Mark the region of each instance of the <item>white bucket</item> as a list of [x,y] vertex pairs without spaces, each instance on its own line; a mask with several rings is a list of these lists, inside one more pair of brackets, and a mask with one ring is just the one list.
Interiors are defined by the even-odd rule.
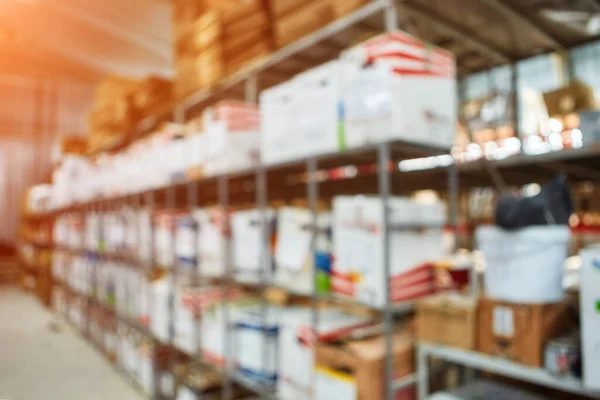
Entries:
[[486,296],[503,301],[523,303],[551,303],[560,301],[563,296],[563,266],[568,254],[570,231],[568,226],[536,226],[513,231],[507,231],[495,226],[486,226],[478,229],[476,233],[477,245],[485,256],[486,268],[484,278],[484,284]]

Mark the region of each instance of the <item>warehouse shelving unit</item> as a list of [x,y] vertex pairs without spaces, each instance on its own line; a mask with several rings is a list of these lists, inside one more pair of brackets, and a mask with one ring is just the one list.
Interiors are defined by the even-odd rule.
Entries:
[[[340,153],[326,154],[312,157],[305,161],[288,162],[277,165],[261,165],[251,171],[244,171],[212,178],[179,182],[164,188],[159,188],[142,193],[151,212],[160,197],[168,210],[182,205],[180,194],[185,190],[187,195],[185,208],[192,209],[199,204],[198,194],[203,192],[208,185],[216,186],[216,193],[211,192],[226,215],[231,205],[230,201],[232,184],[241,181],[254,192],[256,207],[260,212],[263,232],[262,257],[263,271],[271,263],[269,251],[270,226],[266,222],[266,212],[269,195],[269,179],[285,185],[283,178],[292,174],[305,174],[305,190],[309,207],[313,216],[311,248],[314,254],[316,240],[317,203],[323,196],[318,192],[329,184],[317,180],[318,168],[329,169],[364,163],[373,163],[377,192],[383,200],[383,214],[387,216],[387,200],[392,192],[391,174],[397,172],[396,163],[403,159],[429,155],[444,154],[448,150],[400,142],[378,144]],[[252,102],[257,102],[259,74],[267,72],[280,62],[294,56],[368,18],[383,13],[385,30],[392,31],[397,28],[397,18],[393,2],[385,0],[376,0],[353,13],[302,39],[275,53],[263,61],[231,77],[216,89],[200,92],[186,99],[174,109],[172,121],[184,123],[187,112],[197,106],[211,100],[240,84],[244,84],[245,100]],[[392,399],[396,391],[414,383],[415,379],[412,375],[399,381],[393,380],[392,340],[393,314],[401,314],[413,309],[412,301],[392,305],[388,300],[381,310],[384,316],[384,329],[386,336],[386,398]],[[222,399],[232,398],[232,386],[234,382],[265,398],[275,398],[273,387],[245,378],[234,371],[230,362],[223,367],[214,367],[224,376]],[[134,202],[138,194],[111,199],[105,199],[56,211],[52,215],[74,212],[114,211],[124,203],[135,208],[141,204]],[[313,330],[319,325],[319,314],[317,306],[320,302],[340,302],[364,306],[351,300],[330,296],[323,297],[314,290],[312,295],[313,313]],[[227,294],[234,283],[234,267],[230,261],[230,249],[224,246],[223,255],[228,267],[225,278],[220,282]],[[266,323],[267,303],[264,292],[270,284],[262,277],[256,288],[261,295],[262,325]],[[99,254],[98,261],[114,259],[132,262],[128,255],[110,254]],[[456,199],[457,182],[456,169],[450,168],[451,198]],[[176,261],[170,273],[171,294],[177,285],[179,270]],[[118,319],[135,327],[142,333],[153,338],[148,329],[118,315]],[[387,244],[391,230],[416,228],[387,225],[383,229],[383,239]],[[231,330],[227,329],[225,359],[229,361],[232,348]],[[153,118],[141,122],[138,128],[143,131],[149,129],[161,119]],[[157,398],[161,397],[159,383],[160,371],[154,370],[154,391]],[[169,338],[166,345],[173,345],[173,313],[171,308]],[[384,256],[384,272],[389,276],[390,266],[389,253]],[[206,366],[206,362],[200,355],[195,361],[200,365]],[[266,365],[267,347],[263,346],[263,365]],[[153,337],[155,351],[153,359],[157,359],[156,348],[160,343]],[[297,190],[291,190],[290,197],[302,191],[298,184]],[[196,276],[196,283],[202,282],[201,271]],[[362,193],[351,187],[350,193],[357,194]],[[171,368],[173,355],[171,352],[168,363]],[[456,207],[451,207],[452,214],[456,213]],[[336,193],[335,189],[324,195]],[[226,308],[224,319],[228,319]],[[155,264],[151,259],[150,266]]]
[[506,360],[472,351],[468,351],[444,346],[421,343],[418,346],[417,364],[418,368],[418,383],[419,399],[426,399],[428,395],[429,364],[427,360],[431,357],[478,370],[488,371],[511,378],[578,395],[583,395],[595,398],[600,398],[600,392],[588,390],[583,385],[582,380],[572,377],[554,375],[543,369],[529,367]]
[[[269,246],[270,228],[266,221],[266,209],[270,198],[306,196],[312,215],[311,254],[316,249],[317,205],[320,198],[329,198],[338,193],[358,194],[366,188],[382,197],[384,218],[388,220],[386,203],[393,190],[408,191],[423,187],[423,176],[437,176],[439,182],[447,183],[450,224],[455,225],[456,221],[459,185],[458,176],[467,175],[467,185],[474,174],[473,184],[484,181],[487,173],[482,162],[477,161],[460,165],[448,165],[424,171],[398,172],[398,162],[411,158],[445,154],[448,150],[400,142],[391,142],[274,165],[260,165],[255,169],[208,178],[178,179],[168,186],[137,193],[75,205],[48,213],[28,216],[33,219],[52,219],[57,216],[72,213],[88,214],[116,211],[125,206],[136,209],[144,205],[150,212],[162,205],[168,209],[183,207],[192,210],[211,200],[219,204],[225,215],[235,202],[231,199],[237,196],[252,200],[261,214],[263,270],[270,263]],[[394,0],[373,0],[365,6],[294,43],[228,78],[217,87],[196,93],[179,103],[171,113],[149,118],[139,123],[134,137],[138,137],[166,119],[181,123],[200,106],[232,93],[254,103],[263,85],[261,79],[277,70],[279,64],[293,57],[311,52],[314,46],[327,39],[347,33],[355,25],[368,19],[384,17],[378,29],[389,31],[397,29],[397,15]],[[392,338],[394,316],[412,311],[413,302],[390,304],[389,284],[388,289],[386,305],[382,308],[386,338],[386,399],[391,400],[395,392],[410,385],[418,384],[420,400],[427,397],[428,358],[433,357],[477,369],[483,369],[578,394],[590,394],[574,379],[556,379],[543,372],[475,353],[422,344],[418,347],[418,373],[398,380],[393,379]],[[236,372],[230,361],[220,367],[208,363],[201,354],[191,361],[199,368],[210,368],[223,374],[221,399],[232,399],[234,383],[263,398],[275,398],[273,387],[248,378]],[[525,165],[539,167],[551,163],[583,158],[591,159],[600,154],[600,147],[594,146],[534,156],[520,154],[493,162],[500,169],[518,168]],[[119,320],[153,341],[153,369],[155,399],[161,399],[161,372],[157,368],[159,347],[173,345],[173,301],[170,305],[168,340],[164,343],[153,335],[149,328],[119,313],[108,305],[99,303],[93,296],[74,293],[112,313]],[[83,249],[54,248],[58,250],[82,256],[90,255],[96,269],[105,261],[118,261],[148,273],[155,268],[154,251],[149,262],[141,262],[130,254],[90,253],[85,240]],[[368,174],[337,181],[319,181],[318,172],[358,165],[373,165]],[[315,289],[311,298],[313,311],[312,326],[315,331],[319,325],[318,303],[339,301],[364,306],[349,299],[319,295]],[[231,248],[223,246],[222,251],[227,267],[226,275],[219,283],[226,294],[235,284],[235,266],[231,264]],[[270,285],[263,277],[255,288],[261,296],[261,325],[266,326],[267,301],[265,293]],[[173,253],[174,264],[170,270],[169,284],[172,294],[183,276]],[[382,234],[388,250],[390,233],[394,230],[416,228],[386,224]],[[227,329],[225,360],[229,360],[233,349],[231,329]],[[190,279],[198,287],[204,284],[201,268]],[[170,350],[167,364],[169,372],[173,372],[175,352]],[[386,250],[384,260],[385,277],[389,276],[390,266],[389,254]],[[289,184],[289,175],[302,175],[306,179]],[[317,65],[338,54],[330,54],[313,61]],[[200,349],[200,320],[196,324],[197,345]],[[263,366],[267,364],[266,346],[264,346]],[[350,44],[355,34],[343,39]],[[83,333],[89,336],[89,325]],[[118,367],[120,373],[127,375],[126,371]],[[266,87],[274,83],[267,79]],[[225,319],[230,319],[225,307]],[[59,284],[70,290],[65,282]],[[358,184],[349,184],[354,178]],[[128,380],[137,385],[128,375]]]

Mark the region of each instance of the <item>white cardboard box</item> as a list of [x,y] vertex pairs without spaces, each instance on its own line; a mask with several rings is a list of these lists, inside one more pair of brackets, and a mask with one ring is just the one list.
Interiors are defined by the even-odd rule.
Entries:
[[263,379],[268,382],[275,382],[278,374],[277,357],[277,347],[279,331],[279,317],[281,313],[279,308],[268,307],[264,321],[262,311],[259,306],[241,307],[235,318],[235,329],[233,333],[233,353],[235,357],[235,362],[242,374],[255,379]]
[[[389,223],[398,226],[434,226],[433,228],[417,229],[390,229],[390,277],[386,277],[383,263],[385,247],[383,237],[384,222],[383,215],[383,201],[377,197],[353,196],[338,196],[333,201],[333,225],[334,261],[332,271],[332,292],[348,296],[373,307],[383,307],[385,303],[385,288],[386,282],[394,287],[402,286],[403,275],[411,272],[420,273],[419,267],[429,261],[434,261],[443,257],[444,251],[442,229],[445,218],[443,206],[439,203],[431,205],[421,204],[408,198],[393,197],[388,200],[389,214]],[[407,297],[402,293],[392,293],[392,301]]]
[[594,246],[585,249],[581,251],[580,292],[580,313],[582,340],[581,347],[581,353],[584,355],[583,360],[583,377],[584,385],[590,389],[600,390],[600,337],[597,332],[600,332],[600,247]]
[[362,43],[344,52],[341,58],[348,62],[353,62],[360,69],[345,80],[343,92],[345,127],[348,147],[354,147],[383,141],[400,140],[450,149],[454,142],[456,126],[457,105],[455,67],[454,57],[451,53],[428,44],[404,32],[397,32],[390,34],[383,34]]
[[[279,378],[277,386],[278,398],[285,400],[312,400],[311,390],[314,380],[314,352],[311,340],[312,324],[312,311],[307,308],[288,308],[282,314],[280,325],[278,359],[279,357]],[[369,324],[368,319],[346,314],[334,309],[327,309],[319,311],[319,325],[318,334],[321,340],[330,340],[340,333],[346,331]]]
[[259,161],[260,145],[260,132],[255,130],[230,132],[226,128],[226,123],[222,121],[213,121],[207,124],[206,139],[209,148],[207,158],[204,167],[204,172],[206,176],[212,176],[246,170],[256,167]]
[[[232,244],[232,264],[235,271],[236,281],[248,283],[256,283],[261,282],[261,275],[264,282],[270,282],[273,276],[270,234],[268,238],[268,243],[264,243],[261,210],[255,209],[232,212],[231,218]],[[275,210],[268,208],[265,211],[264,220],[268,225],[268,229],[271,234],[273,233],[273,226],[275,219]]]
[[[312,213],[309,209],[288,207],[283,207],[277,210],[277,241],[275,249],[275,284],[298,294],[311,294],[314,290],[314,283],[313,276],[315,255],[311,253],[310,249],[312,234]],[[316,251],[331,252],[331,241],[328,234],[321,231],[317,233]],[[317,225],[320,230],[325,230],[331,227],[331,213],[319,213],[317,220]]]
[[293,79],[263,91],[260,95],[260,112],[261,122],[260,151],[261,161],[268,165],[277,163],[297,158],[296,149],[298,144],[295,139],[297,136],[297,117],[294,110],[294,99],[297,94],[295,85]]
[[342,104],[342,86],[350,64],[340,60],[334,60],[300,74],[294,78],[294,84],[297,95],[293,99],[293,109],[297,119],[295,132],[298,136],[290,144],[296,148],[295,153],[298,158],[326,153],[334,152],[345,148],[345,139]]
[[197,244],[198,258],[197,270],[200,276],[215,277],[219,277],[224,275],[226,271],[224,249],[228,244],[229,238],[227,235],[229,228],[227,219],[221,208],[217,207],[211,207],[194,211],[194,216],[198,224]]

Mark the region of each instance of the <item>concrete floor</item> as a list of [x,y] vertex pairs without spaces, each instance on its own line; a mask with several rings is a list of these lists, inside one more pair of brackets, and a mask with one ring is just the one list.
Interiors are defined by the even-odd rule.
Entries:
[[47,329],[52,316],[32,295],[27,295],[18,289],[8,288],[0,288],[0,399],[5,400],[138,400],[143,398],[125,382],[90,344],[86,343],[73,329],[66,326],[59,334]]

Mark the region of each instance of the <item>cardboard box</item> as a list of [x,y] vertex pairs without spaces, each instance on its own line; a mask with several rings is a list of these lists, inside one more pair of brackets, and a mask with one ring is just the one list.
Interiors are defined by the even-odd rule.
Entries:
[[[316,352],[316,368],[315,399],[322,400],[355,400],[380,399],[384,398],[385,364],[385,339],[382,335],[374,338],[344,342],[340,344],[329,344],[317,345]],[[394,335],[394,349],[393,354],[394,376],[399,379],[414,372],[414,344],[412,334],[408,333]],[[410,387],[396,394],[395,399],[414,399],[414,388]]]
[[[382,199],[374,196],[336,196],[333,201],[333,249],[332,288],[333,292],[353,298],[362,303],[377,308],[385,306],[385,285],[389,284],[391,288],[391,302],[398,302],[416,298],[434,292],[435,286],[432,268],[427,262],[443,259],[444,251],[442,235],[442,227],[445,221],[445,213],[442,204],[425,205],[404,197],[393,197],[388,200],[389,220],[384,222]],[[383,263],[383,259],[385,248],[382,235],[384,223],[409,227],[427,226],[431,228],[391,230],[389,238],[390,276],[386,278]]]
[[296,118],[294,106],[294,99],[297,94],[293,79],[263,91],[259,95],[261,121],[260,149],[261,161],[267,164],[271,164],[294,159],[299,157],[296,152],[296,141],[294,138],[298,135],[295,124]]
[[[314,375],[315,358],[312,334],[312,312],[310,308],[298,307],[287,307],[280,320],[279,345],[278,357],[279,361],[279,379],[277,385],[277,398],[284,400],[310,400],[314,398],[312,391],[315,376]],[[330,341],[335,340],[358,328],[367,326],[371,323],[369,319],[348,314],[336,309],[331,308],[320,310],[318,332],[319,341]]]
[[258,42],[265,42],[269,44],[269,49],[272,47],[271,42],[267,27],[261,27],[263,28],[254,29],[233,37],[228,38],[223,41],[223,52],[225,60],[229,61],[238,57]]
[[269,0],[269,10],[271,14],[274,18],[280,18],[293,12],[299,9],[307,3],[307,0]]
[[263,124],[263,134],[261,138],[261,155],[267,164],[298,159],[312,155],[334,152],[345,148],[345,135],[342,111],[342,87],[345,76],[349,75],[346,63],[336,60],[324,64],[300,74],[292,80],[263,92],[260,97],[261,113]]
[[254,61],[258,60],[262,57],[268,55],[271,51],[271,46],[269,40],[259,40],[248,46],[248,47],[243,51],[226,61],[227,74],[234,74],[245,66],[252,63]]
[[454,143],[457,119],[456,77],[454,56],[450,52],[431,45],[406,33],[400,31],[390,34],[383,34],[362,43],[342,53],[342,59],[354,63],[358,68],[354,76],[345,80],[344,93],[344,108],[345,130],[348,147],[361,146],[382,141],[399,140],[450,149]]
[[600,111],[594,110],[592,111],[586,111],[578,113],[579,119],[579,128],[582,134],[583,140],[583,144],[586,145],[600,142]]
[[217,8],[221,13],[222,21],[227,24],[231,24],[257,12],[259,12],[264,9],[263,0],[211,0],[211,6]]
[[581,352],[583,355],[583,378],[585,386],[590,389],[600,390],[600,354],[598,350],[600,347],[600,337],[597,332],[600,332],[600,247],[594,246],[590,246],[580,253],[582,260],[580,276],[580,310],[581,332]]
[[304,5],[292,13],[274,21],[274,39],[277,47],[282,47],[297,40],[306,35],[326,25],[334,20],[333,11],[331,5],[330,0],[313,0],[308,4]]
[[[235,271],[235,276],[237,281],[247,283],[271,282],[273,275],[273,265],[271,255],[271,243],[267,243],[265,249],[265,244],[263,238],[262,217],[270,227],[270,233],[274,235],[275,210],[269,208],[265,208],[263,216],[261,210],[255,209],[234,211],[231,216],[232,250],[232,264]],[[266,249],[268,256],[264,259],[263,254]]]
[[417,303],[417,339],[421,342],[425,342],[450,346],[468,350],[476,349],[477,316],[477,299],[469,297],[442,294],[434,297],[423,299]]
[[549,115],[552,116],[572,112],[588,110],[596,107],[597,103],[595,97],[593,88],[577,80],[575,80],[569,85],[554,91],[548,92],[543,95]]
[[334,60],[300,74],[294,78],[297,94],[294,98],[294,110],[298,135],[295,140],[290,140],[300,157],[326,153],[344,149],[345,145],[342,103],[342,86],[345,78],[349,73],[345,62]]
[[224,27],[224,36],[226,39],[236,37],[244,34],[247,32],[260,29],[264,29],[270,23],[268,15],[265,10],[257,10],[257,11],[243,17],[243,18],[236,21],[230,24],[226,24]]
[[181,57],[196,55],[205,50],[213,46],[218,45],[222,38],[223,32],[222,25],[219,23],[218,16],[213,13],[207,13],[186,29],[176,32],[176,56]]
[[277,267],[275,274],[275,284],[280,287],[286,288],[295,294],[309,294],[313,293],[315,286],[313,274],[315,266],[315,260],[318,253],[329,255],[331,244],[330,234],[325,233],[331,228],[331,213],[319,213],[317,217],[317,224],[320,230],[317,234],[315,250],[317,254],[311,254],[311,240],[313,231],[309,228],[312,223],[312,214],[310,210],[305,208],[282,207],[278,209],[277,222],[278,235],[275,250],[275,262]]
[[331,0],[335,16],[337,18],[341,17],[348,14],[362,6],[371,0]]
[[533,367],[542,367],[544,363],[543,357],[545,346],[547,341],[567,331],[574,326],[574,319],[572,313],[572,299],[566,299],[562,303],[550,304],[535,304],[525,305],[482,298],[479,304],[479,320],[478,343],[479,351],[486,354],[506,358],[519,363]]

